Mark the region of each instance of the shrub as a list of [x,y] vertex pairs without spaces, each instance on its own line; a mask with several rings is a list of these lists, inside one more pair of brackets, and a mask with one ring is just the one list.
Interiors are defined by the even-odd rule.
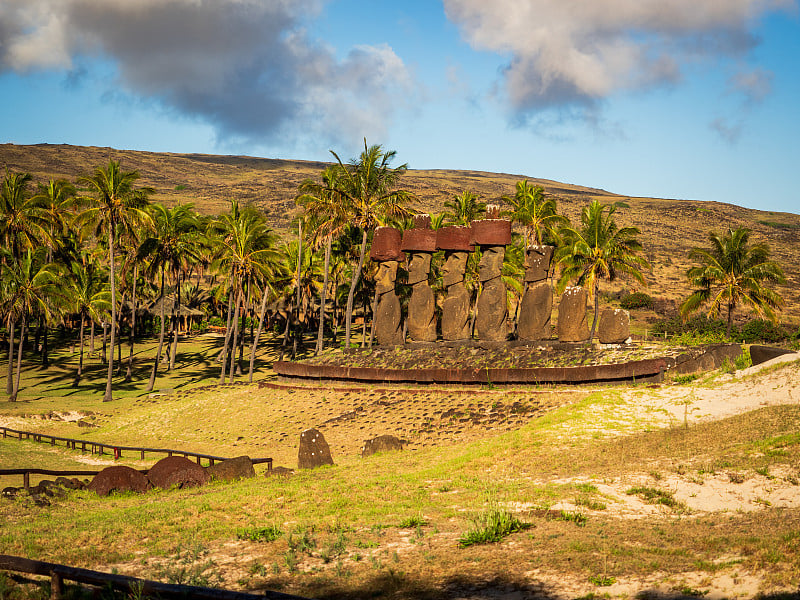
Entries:
[[739,335],[735,338],[742,343],[752,343],[758,341],[773,343],[786,341],[789,337],[788,332],[780,326],[768,320],[760,319],[754,319],[744,324],[739,330]]
[[261,542],[271,542],[277,540],[283,533],[279,526],[275,525],[262,527],[255,527],[237,530],[237,539]]
[[622,308],[628,310],[642,308],[649,309],[653,309],[654,305],[654,301],[651,296],[643,292],[635,292],[626,296],[621,300],[620,305]]

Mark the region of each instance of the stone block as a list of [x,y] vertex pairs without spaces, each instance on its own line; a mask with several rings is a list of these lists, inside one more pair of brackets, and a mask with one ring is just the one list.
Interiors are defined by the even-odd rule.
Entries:
[[113,492],[135,492],[142,493],[152,488],[152,485],[147,476],[140,472],[130,467],[124,466],[112,466],[104,469],[94,477],[87,488],[101,496],[106,496]]
[[382,435],[366,441],[362,449],[362,458],[370,456],[378,452],[397,451],[403,449],[403,441],[392,435]]
[[437,231],[430,229],[415,229],[406,229],[402,235],[401,250],[408,252],[427,252],[432,253],[437,250]]
[[519,339],[529,341],[536,341],[550,338],[552,333],[551,320],[553,297],[552,288],[545,282],[539,282],[527,286],[520,304],[517,328],[517,335]]
[[483,246],[503,246],[511,243],[511,221],[504,219],[483,219],[470,222],[473,232],[473,239],[476,244]]
[[211,477],[202,466],[183,456],[170,456],[160,460],[147,472],[147,477],[154,487],[165,489],[175,486],[179,488],[192,487],[203,485],[209,482]]
[[463,226],[447,226],[436,230],[437,238],[437,249],[464,252],[470,252],[474,250],[474,246],[472,228]]
[[241,456],[221,461],[207,467],[206,470],[212,478],[224,481],[232,481],[245,478],[250,478],[255,476],[255,471],[252,460],[249,456]]
[[600,313],[598,329],[598,339],[601,344],[618,344],[625,343],[630,337],[630,320],[629,311],[622,309],[605,308]]
[[377,227],[374,232],[372,244],[370,252],[370,259],[377,262],[384,261],[402,261],[405,257],[401,250],[401,232],[397,229],[390,227]]

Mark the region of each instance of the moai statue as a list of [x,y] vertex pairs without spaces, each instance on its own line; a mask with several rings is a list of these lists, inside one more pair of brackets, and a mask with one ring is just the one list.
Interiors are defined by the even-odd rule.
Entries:
[[[482,288],[477,304],[476,328],[478,339],[485,341],[506,341],[508,333],[507,289],[502,279],[502,269],[505,252],[505,246],[511,242],[511,221],[504,219],[490,218],[472,222],[475,243],[481,246],[482,253],[479,269],[479,275]],[[500,207],[489,206],[487,210],[487,216],[496,217]]]
[[401,249],[409,254],[408,273],[408,283],[412,288],[411,296],[408,304],[407,327],[410,340],[416,342],[436,342],[437,336],[435,313],[435,299],[434,294],[428,283],[432,255],[436,248],[436,231],[430,229],[430,215],[416,215],[414,219],[414,228],[404,231]]
[[370,256],[371,260],[378,262],[378,272],[376,276],[376,293],[377,299],[374,317],[375,336],[379,345],[397,345],[403,343],[402,329],[401,324],[402,318],[400,302],[395,291],[395,283],[399,261],[404,260],[405,256],[400,250],[401,235],[399,230],[388,227],[377,227],[374,233]]
[[559,303],[557,328],[559,341],[566,342],[577,342],[588,341],[590,334],[587,318],[587,303],[588,295],[585,289],[579,286],[571,286],[566,288]]
[[549,338],[551,334],[552,291],[547,279],[553,252],[553,246],[530,245],[526,250],[525,270],[525,290],[520,304],[517,328],[518,339],[529,341],[535,341]]
[[445,250],[445,262],[443,268],[443,283],[447,293],[442,305],[442,338],[447,341],[461,341],[468,340],[471,336],[469,319],[470,299],[469,294],[464,284],[464,276],[469,255],[474,248],[472,241],[472,228],[462,226],[449,226],[437,230],[437,248]]

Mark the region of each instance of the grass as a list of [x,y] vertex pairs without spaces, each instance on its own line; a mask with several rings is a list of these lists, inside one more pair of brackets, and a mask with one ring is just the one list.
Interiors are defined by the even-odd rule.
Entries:
[[[645,576],[655,570],[679,574],[735,556],[743,557],[735,568],[763,570],[775,584],[797,585],[800,543],[799,511],[764,506],[755,514],[720,514],[687,518],[675,511],[668,520],[621,521],[591,503],[602,504],[598,485],[632,472],[669,474],[683,465],[711,465],[716,470],[778,473],[777,465],[797,464],[800,459],[800,406],[769,407],[722,421],[681,428],[642,432],[641,425],[617,424],[627,435],[602,440],[587,434],[599,414],[618,415],[623,405],[618,387],[561,396],[569,401],[511,429],[361,460],[357,451],[366,435],[359,427],[381,422],[394,406],[408,414],[419,403],[421,417],[452,391],[420,392],[409,389],[338,391],[334,389],[260,390],[253,385],[150,399],[139,395],[91,406],[98,428],[86,430],[62,421],[40,420],[49,431],[97,439],[132,441],[145,434],[148,440],[196,450],[214,449],[223,455],[297,455],[293,437],[281,440],[280,435],[322,422],[319,415],[340,414],[362,405],[375,419],[350,421],[324,429],[338,464],[321,470],[303,471],[288,479],[261,476],[236,483],[215,483],[203,488],[100,498],[78,491],[42,510],[20,502],[0,502],[0,552],[88,567],[102,566],[145,577],[202,577],[226,587],[279,589],[312,597],[371,597],[379,593],[401,598],[436,597],[445,581],[471,586],[488,579],[521,590],[533,568],[585,582],[605,571],[605,556],[615,578]],[[16,440],[0,440],[0,464],[79,464],[80,453]],[[547,505],[583,498],[587,509],[600,511],[585,521],[567,510],[563,519],[537,519],[529,526],[512,504]],[[514,389],[488,393],[487,402],[540,399],[542,394]],[[8,408],[12,414],[38,414],[55,410],[44,398]],[[476,403],[477,391],[451,396],[452,405]],[[563,484],[552,481],[576,477],[595,482]],[[462,538],[475,541],[459,549]],[[425,526],[423,535],[407,532]],[[278,530],[286,533],[267,541]],[[121,462],[135,464],[127,455]]]

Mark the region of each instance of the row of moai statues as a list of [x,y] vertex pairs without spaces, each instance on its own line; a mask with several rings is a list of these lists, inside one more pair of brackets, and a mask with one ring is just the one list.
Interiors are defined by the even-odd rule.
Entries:
[[[394,289],[399,264],[407,259],[408,282],[412,290],[408,304],[406,325],[410,342],[434,342],[438,340],[434,293],[428,282],[432,256],[436,251],[444,250],[445,258],[442,272],[445,295],[441,307],[441,338],[448,342],[472,340],[470,294],[463,282],[470,254],[479,246],[481,250],[479,269],[481,291],[477,301],[474,330],[479,341],[502,342],[509,338],[507,290],[501,275],[506,246],[511,243],[511,223],[508,219],[490,218],[472,221],[471,226],[448,226],[432,231],[429,215],[416,215],[413,227],[402,232],[388,226],[375,229],[370,259],[378,263],[376,282],[375,336],[379,345],[399,345],[404,343],[401,305]],[[531,245],[526,249],[524,291],[519,305],[516,335],[517,339],[531,342],[550,339],[552,330],[551,319],[553,296],[548,277],[554,249],[550,246]],[[583,342],[590,338],[587,317],[587,291],[580,287],[567,287],[558,306],[557,335],[561,342]],[[601,314],[598,336],[601,343],[624,343],[629,337],[628,312],[606,308]]]

